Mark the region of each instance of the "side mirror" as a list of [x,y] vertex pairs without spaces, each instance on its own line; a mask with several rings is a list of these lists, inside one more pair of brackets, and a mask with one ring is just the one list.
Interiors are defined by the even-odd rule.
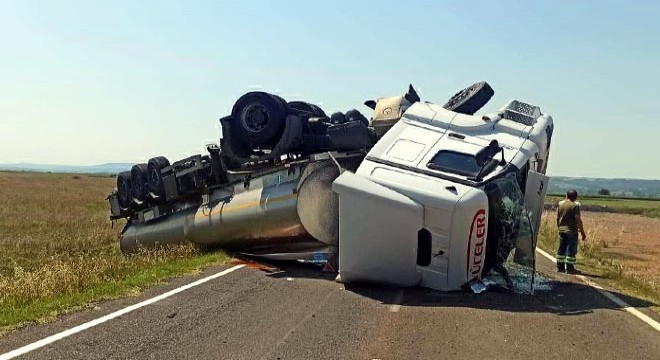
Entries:
[[497,140],[492,140],[489,145],[485,147],[479,151],[475,154],[475,158],[479,166],[484,166],[488,160],[492,159],[501,149]]

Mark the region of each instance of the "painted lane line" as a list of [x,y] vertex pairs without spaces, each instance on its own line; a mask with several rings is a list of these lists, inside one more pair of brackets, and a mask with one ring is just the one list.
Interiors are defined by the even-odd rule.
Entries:
[[67,337],[83,331],[143,307],[167,298],[212,280],[228,274],[245,266],[244,264],[240,264],[220,272],[198,280],[194,282],[169,291],[160,295],[146,300],[119,310],[99,318],[77,326],[62,332],[50,336],[7,353],[0,355],[0,360],[8,360],[27,353],[45,346]]
[[[599,285],[582,275],[574,275],[587,285],[595,289],[605,297],[620,307],[627,312],[636,317],[659,332],[660,330],[660,323],[659,323],[650,317],[627,303],[619,297],[608,291]],[[536,250],[543,256],[556,263],[556,258],[541,249],[537,248]]]
[[543,250],[537,247],[536,250],[540,254],[548,259],[553,262],[556,263],[556,258],[552,256]]
[[389,310],[391,312],[397,312],[400,310],[402,301],[403,301],[404,289],[398,289],[394,299],[392,305],[390,305]]

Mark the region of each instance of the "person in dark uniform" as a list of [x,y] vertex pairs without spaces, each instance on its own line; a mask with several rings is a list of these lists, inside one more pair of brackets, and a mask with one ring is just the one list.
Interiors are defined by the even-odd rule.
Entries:
[[578,273],[575,269],[576,256],[578,248],[578,231],[581,235],[583,241],[587,239],[580,213],[580,204],[577,200],[578,194],[576,190],[569,190],[565,199],[559,202],[557,213],[557,224],[559,232],[559,247],[557,253],[557,271],[573,274]]

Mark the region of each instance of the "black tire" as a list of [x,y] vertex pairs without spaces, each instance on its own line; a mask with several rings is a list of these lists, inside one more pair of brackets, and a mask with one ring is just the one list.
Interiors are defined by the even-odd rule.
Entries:
[[232,110],[232,116],[236,125],[234,128],[236,132],[232,135],[237,136],[244,142],[257,147],[273,145],[277,143],[278,137],[281,133],[284,126],[288,110],[287,102],[277,96],[263,92],[250,92],[238,99]]
[[309,103],[301,101],[293,101],[288,103],[288,107],[296,111],[301,111],[310,114],[311,117],[326,117],[325,112],[321,108],[316,105]]
[[132,195],[134,199],[140,202],[144,201],[148,193],[148,182],[147,178],[148,170],[147,164],[137,164],[132,167],[131,172],[131,183]]
[[362,114],[357,110],[355,109],[350,109],[352,110],[348,110],[345,114],[345,116],[348,122],[357,121],[358,121],[365,125],[365,126],[369,126],[369,120]]
[[170,165],[169,160],[164,157],[160,156],[152,158],[148,161],[147,168],[147,173],[148,191],[155,195],[159,197],[164,197],[164,185],[161,170],[166,167]]
[[450,98],[443,107],[448,110],[468,115],[472,115],[480,109],[491,99],[494,94],[494,91],[487,82],[478,82],[460,91]]
[[123,208],[128,208],[132,200],[131,171],[125,171],[121,172],[117,175],[117,189],[118,199],[119,205]]
[[309,104],[314,108],[316,116],[317,117],[327,117],[327,116],[323,109],[318,106],[314,104]]
[[330,123],[335,124],[343,124],[347,122],[348,120],[345,114],[340,112],[334,112],[330,117]]

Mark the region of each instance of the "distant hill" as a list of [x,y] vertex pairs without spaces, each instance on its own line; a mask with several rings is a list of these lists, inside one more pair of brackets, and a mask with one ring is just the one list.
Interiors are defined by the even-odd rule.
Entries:
[[87,166],[65,165],[35,164],[29,163],[18,163],[14,164],[0,164],[0,170],[9,171],[27,171],[42,172],[65,173],[77,173],[100,174],[116,174],[120,172],[130,170],[133,164],[127,163],[108,163],[104,164]]
[[565,177],[559,176],[555,176],[550,178],[548,193],[557,194],[562,194],[571,189],[577,190],[579,194],[588,195],[597,195],[600,189],[605,189],[609,190],[611,195],[615,196],[638,197],[660,198],[660,180],[622,179],[592,178]]
[[[555,176],[550,179],[548,194],[563,194],[569,189],[574,189],[583,195],[597,195],[600,189],[605,189],[609,190],[611,195],[616,196],[660,198],[660,180],[623,179],[589,178]],[[120,172],[130,170],[133,164],[131,163],[110,163],[88,166],[64,165],[32,164],[33,163],[18,163],[14,164],[0,164],[0,171],[25,171],[67,173],[110,174],[116,174]]]

